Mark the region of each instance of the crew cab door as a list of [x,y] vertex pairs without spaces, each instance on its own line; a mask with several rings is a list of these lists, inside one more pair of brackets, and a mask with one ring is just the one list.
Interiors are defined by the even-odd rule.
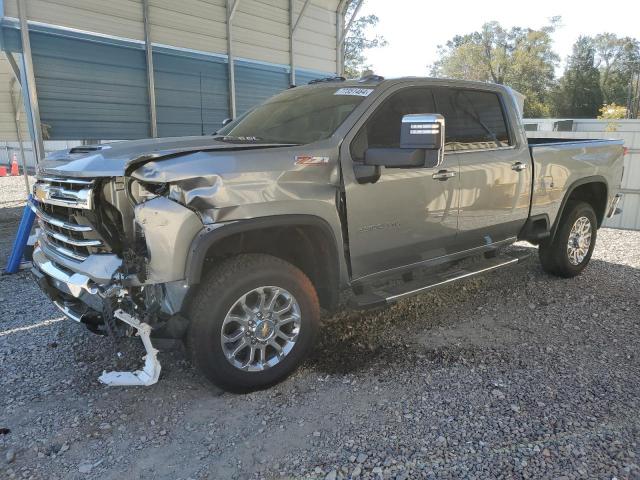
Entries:
[[459,164],[459,195],[458,242],[461,251],[515,238],[528,218],[531,194],[532,165],[526,139],[520,138],[517,130],[509,127],[517,124],[515,108],[507,109],[499,91],[478,89],[443,87],[433,87],[436,111],[444,116],[446,124],[445,157]]
[[457,221],[458,159],[452,156],[445,157],[439,165],[426,163],[418,167],[401,168],[373,167],[364,164],[367,151],[371,149],[387,149],[388,155],[403,155],[408,150],[400,148],[401,124],[404,115],[434,113],[435,106],[431,88],[418,86],[405,86],[396,88],[375,103],[345,138],[341,150],[341,163],[345,188],[349,251],[353,278],[357,279],[391,270],[396,270],[451,253],[457,233]]

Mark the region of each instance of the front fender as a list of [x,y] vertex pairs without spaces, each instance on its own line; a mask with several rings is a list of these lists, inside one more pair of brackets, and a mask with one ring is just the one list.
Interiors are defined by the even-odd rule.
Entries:
[[164,283],[184,279],[189,248],[193,240],[204,227],[200,219],[192,210],[164,197],[156,197],[151,200],[138,204],[134,210],[136,222],[143,231],[148,253],[148,262],[147,283]]

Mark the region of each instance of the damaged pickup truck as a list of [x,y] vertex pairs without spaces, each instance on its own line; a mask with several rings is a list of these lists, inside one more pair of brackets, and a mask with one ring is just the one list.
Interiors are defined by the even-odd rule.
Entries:
[[183,338],[196,366],[213,382],[230,391],[247,391],[271,385],[291,373],[311,349],[320,325],[320,309],[337,309],[341,292],[347,291],[356,308],[382,305],[463,278],[512,265],[522,259],[503,248],[520,239],[537,245],[544,270],[563,277],[578,275],[589,262],[603,218],[616,214],[623,169],[621,141],[597,140],[527,139],[521,120],[522,96],[505,86],[471,82],[412,78],[389,80],[371,77],[352,81],[337,78],[287,90],[249,111],[211,136],[157,139],[78,147],[53,154],[40,165],[32,206],[39,220],[32,270],[40,286],[66,316],[87,326],[93,332],[115,336],[140,335],[148,352],[141,371],[105,373],[100,379],[107,384],[148,385],[157,381],[160,369],[153,337]]

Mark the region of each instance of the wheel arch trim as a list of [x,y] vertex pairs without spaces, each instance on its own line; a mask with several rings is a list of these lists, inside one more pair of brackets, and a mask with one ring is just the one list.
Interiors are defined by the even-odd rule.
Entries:
[[277,227],[316,227],[321,229],[327,237],[331,256],[334,258],[336,272],[339,277],[343,270],[341,265],[340,250],[336,235],[328,222],[319,216],[306,214],[287,214],[261,217],[251,219],[231,221],[223,224],[205,226],[194,238],[189,249],[185,274],[187,285],[194,285],[200,282],[205,259],[211,247],[222,240],[236,234]]
[[[606,212],[606,203],[608,203],[609,186],[605,177],[600,175],[595,175],[591,176],[585,177],[576,180],[570,185],[562,200],[560,207],[552,226],[550,238],[554,239],[559,227],[560,221],[565,212],[566,206],[571,196],[576,189],[584,185],[595,183],[603,184],[605,188],[605,214]],[[598,212],[596,212],[596,216],[598,219]]]

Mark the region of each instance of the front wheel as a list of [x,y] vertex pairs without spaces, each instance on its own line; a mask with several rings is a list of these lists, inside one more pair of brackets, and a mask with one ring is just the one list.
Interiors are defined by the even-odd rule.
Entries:
[[266,387],[282,380],[295,370],[311,348],[318,331],[320,312],[317,294],[311,282],[302,271],[291,264],[275,257],[261,254],[244,254],[227,260],[218,265],[204,280],[191,304],[190,313],[191,320],[187,342],[194,363],[203,374],[215,384],[226,390],[236,392],[246,392]]
[[572,202],[567,205],[554,239],[549,242],[542,243],[539,248],[539,255],[543,269],[548,273],[567,278],[573,277],[581,273],[590,261],[595,245],[597,233],[597,218],[592,206],[585,202]]

